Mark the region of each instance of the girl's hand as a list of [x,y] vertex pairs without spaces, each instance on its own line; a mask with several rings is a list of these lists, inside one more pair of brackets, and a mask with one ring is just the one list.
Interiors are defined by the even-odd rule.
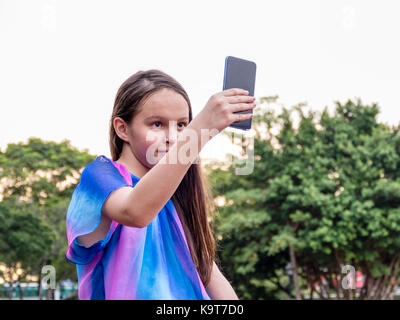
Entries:
[[[253,115],[252,113],[240,114],[241,113],[235,114],[235,112],[253,109],[256,105],[254,104],[255,98],[251,96],[248,96],[248,91],[238,88],[231,88],[215,94],[211,96],[203,110],[193,119],[203,129],[218,130],[218,133],[234,122],[239,121],[243,121],[251,118]],[[216,135],[212,133],[212,137]]]

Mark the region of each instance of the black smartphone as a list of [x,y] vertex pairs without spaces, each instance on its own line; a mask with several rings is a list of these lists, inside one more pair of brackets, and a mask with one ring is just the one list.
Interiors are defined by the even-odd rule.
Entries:
[[[256,63],[251,61],[231,56],[227,56],[225,60],[225,64],[223,86],[223,90],[234,88],[240,88],[248,91],[250,96],[254,96],[255,83],[256,73]],[[246,120],[233,122],[229,127],[245,130],[251,129],[252,118]],[[251,109],[249,110],[235,112],[238,113],[251,113],[254,111]]]

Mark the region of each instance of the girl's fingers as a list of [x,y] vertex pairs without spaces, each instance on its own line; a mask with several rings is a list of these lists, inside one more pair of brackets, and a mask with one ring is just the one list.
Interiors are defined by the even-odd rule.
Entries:
[[236,88],[232,88],[230,89],[229,89],[222,91],[222,94],[226,97],[238,95],[248,95],[248,91],[244,90],[245,89]]
[[230,96],[225,98],[231,104],[235,104],[240,103],[247,102],[247,103],[255,101],[255,97],[251,96]]
[[253,117],[253,114],[251,113],[247,113],[243,114],[239,113],[237,114],[233,114],[234,118],[233,122],[238,122],[242,121],[247,120]]
[[256,104],[246,103],[241,103],[239,104],[232,104],[230,110],[232,110],[232,112],[235,112],[249,110],[254,109],[256,106]]

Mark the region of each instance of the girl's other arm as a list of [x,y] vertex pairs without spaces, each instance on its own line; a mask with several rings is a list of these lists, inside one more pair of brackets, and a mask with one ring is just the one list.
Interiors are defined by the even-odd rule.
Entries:
[[212,300],[239,300],[234,290],[229,282],[223,275],[218,268],[214,261],[211,278],[206,290],[208,294]]

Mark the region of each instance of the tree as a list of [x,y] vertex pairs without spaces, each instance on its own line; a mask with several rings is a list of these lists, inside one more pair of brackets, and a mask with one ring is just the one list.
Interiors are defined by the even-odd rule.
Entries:
[[[51,248],[32,259],[29,270],[39,278],[39,294],[41,298],[41,270],[44,265],[52,264],[57,269],[57,283],[64,279],[76,279],[76,266],[66,261],[65,254],[67,248],[66,233],[66,213],[72,193],[79,181],[82,170],[88,163],[94,160],[95,156],[89,154],[86,150],[80,151],[70,145],[69,141],[65,140],[60,143],[44,141],[38,138],[30,138],[27,143],[8,144],[5,152],[0,152],[0,179],[3,190],[2,194],[3,200],[13,212],[26,212],[39,219],[53,231]],[[0,252],[0,261],[6,260]],[[26,255],[31,254],[27,250]]]
[[[290,260],[290,248],[296,261],[295,273],[299,278],[302,298],[312,297],[315,291],[321,299],[332,299],[335,295],[339,299],[383,299],[392,298],[399,274],[400,196],[400,143],[399,126],[390,127],[376,121],[379,109],[376,104],[364,106],[359,99],[356,103],[350,100],[343,104],[337,102],[333,115],[329,114],[326,107],[318,119],[312,110],[305,114],[306,104],[300,104],[288,110],[284,107],[278,116],[269,106],[276,102],[277,97],[265,97],[260,100],[268,106],[254,115],[253,124],[256,133],[254,143],[254,173],[246,176],[236,176],[233,169],[241,160],[236,158],[232,166],[226,171],[209,166],[208,170],[215,197],[224,197],[227,203],[218,210],[216,231],[222,239],[220,243],[222,260],[234,284],[243,298],[282,298],[282,292],[293,298],[295,294],[289,289],[284,267]],[[345,276],[342,272],[345,265],[351,265],[365,276],[364,286],[356,289],[345,289],[342,285]],[[297,128],[293,118],[293,114],[298,116]]]
[[23,290],[20,283],[25,279],[26,275],[32,272],[32,261],[36,261],[37,257],[44,255],[51,247],[54,234],[49,226],[36,215],[31,212],[25,211],[17,211],[13,212],[8,203],[4,201],[0,203],[0,255],[1,261],[7,265],[7,269],[2,276],[10,282],[10,298],[15,284],[17,282],[21,300],[23,297]]

